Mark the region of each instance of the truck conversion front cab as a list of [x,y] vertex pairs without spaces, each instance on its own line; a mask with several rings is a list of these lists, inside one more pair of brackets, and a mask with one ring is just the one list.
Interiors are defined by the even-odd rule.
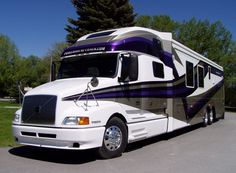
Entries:
[[[147,138],[193,124],[201,122],[202,118],[206,117],[204,111],[209,108],[209,104],[219,103],[222,107],[221,93],[222,83],[223,78],[220,67],[214,64],[209,66],[216,72],[211,77],[217,79],[217,87],[211,86],[207,90],[213,92],[205,99],[191,100],[192,105],[190,109],[184,105],[175,110],[175,102],[188,103],[187,96],[196,92],[201,94],[202,88],[198,91],[198,85],[188,88],[185,85],[185,66],[180,67],[179,63],[178,52],[173,55],[172,37],[171,33],[163,33],[145,28],[135,27],[130,27],[105,31],[86,35],[81,38],[72,46],[68,48],[62,53],[60,65],[57,75],[56,80],[37,87],[25,94],[22,108],[16,112],[13,124],[13,133],[17,142],[21,144],[52,148],[80,150],[94,148],[98,148],[98,153],[104,158],[111,158],[121,155],[128,143]],[[195,110],[194,103],[200,100],[202,105],[196,104],[198,111],[192,115],[192,106]],[[217,116],[221,115],[223,111],[218,109],[216,112]],[[194,66],[197,66],[198,60],[195,60]],[[191,111],[191,117],[188,117],[188,111]]]

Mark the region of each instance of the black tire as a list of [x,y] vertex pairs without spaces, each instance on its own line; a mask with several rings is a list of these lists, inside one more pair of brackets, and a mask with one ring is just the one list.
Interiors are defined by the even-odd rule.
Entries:
[[108,122],[106,126],[104,134],[102,147],[98,148],[98,153],[100,157],[104,159],[108,159],[121,156],[125,149],[126,148],[128,136],[127,135],[127,129],[125,123],[120,119],[116,117],[112,117]]
[[207,112],[208,124],[209,125],[211,125],[213,122],[213,116],[212,109],[208,114]]
[[207,116],[208,118],[207,112],[203,118],[202,126],[205,127],[208,125],[208,120]]
[[226,119],[225,118],[225,113],[223,113],[223,115],[221,117],[222,120]]
[[213,122],[216,122],[217,121],[216,114],[216,110],[214,106],[212,108],[213,118]]

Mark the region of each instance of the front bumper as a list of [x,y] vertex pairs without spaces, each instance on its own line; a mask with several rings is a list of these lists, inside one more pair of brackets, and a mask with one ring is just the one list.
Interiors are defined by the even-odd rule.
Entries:
[[65,149],[80,150],[101,147],[102,145],[103,137],[105,129],[105,127],[86,128],[76,129],[54,128],[42,127],[26,126],[16,125],[12,125],[13,130],[13,134],[16,139],[17,142],[24,145],[28,145],[41,147],[52,148],[61,149]]

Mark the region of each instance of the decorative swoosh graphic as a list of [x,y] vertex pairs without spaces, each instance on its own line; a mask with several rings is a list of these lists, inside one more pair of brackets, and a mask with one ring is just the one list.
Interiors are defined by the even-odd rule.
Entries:
[[[97,52],[98,50],[105,51],[125,50],[132,51],[136,51],[148,54],[157,57],[167,66],[173,69],[174,80],[162,82],[158,81],[154,82],[141,82],[133,84],[127,84],[114,86],[96,90],[93,90],[93,93],[97,100],[98,99],[107,100],[119,98],[181,98],[183,103],[184,107],[185,114],[187,119],[192,119],[197,113],[200,109],[204,107],[215,94],[223,87],[224,83],[223,79],[217,84],[206,92],[201,94],[194,104],[189,105],[188,100],[193,97],[187,97],[197,90],[197,65],[200,65],[204,67],[204,72],[205,78],[208,72],[208,67],[211,67],[211,73],[217,76],[222,77],[224,72],[204,62],[200,61],[195,65],[194,69],[195,77],[194,75],[195,84],[195,88],[187,88],[185,82],[185,75],[179,76],[176,68],[173,62],[173,58],[171,53],[162,50],[156,51],[155,47],[153,47],[153,41],[147,38],[141,37],[130,37],[124,39],[109,41],[111,42],[94,43],[86,45],[78,46],[71,47],[63,52],[62,56],[77,54],[85,51],[86,53],[93,52]],[[68,96],[62,99],[64,101],[74,100],[79,98],[79,96],[83,93],[79,93],[74,95]],[[93,99],[93,97],[89,92],[87,95],[81,97],[80,100]],[[176,52],[172,50],[174,54],[177,59],[179,58]]]

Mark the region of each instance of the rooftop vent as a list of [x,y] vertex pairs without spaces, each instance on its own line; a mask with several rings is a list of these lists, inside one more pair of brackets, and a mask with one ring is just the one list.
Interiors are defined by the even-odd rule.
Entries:
[[86,39],[97,38],[98,37],[107,36],[111,34],[117,30],[111,30],[113,31],[109,31],[101,32],[89,35]]

